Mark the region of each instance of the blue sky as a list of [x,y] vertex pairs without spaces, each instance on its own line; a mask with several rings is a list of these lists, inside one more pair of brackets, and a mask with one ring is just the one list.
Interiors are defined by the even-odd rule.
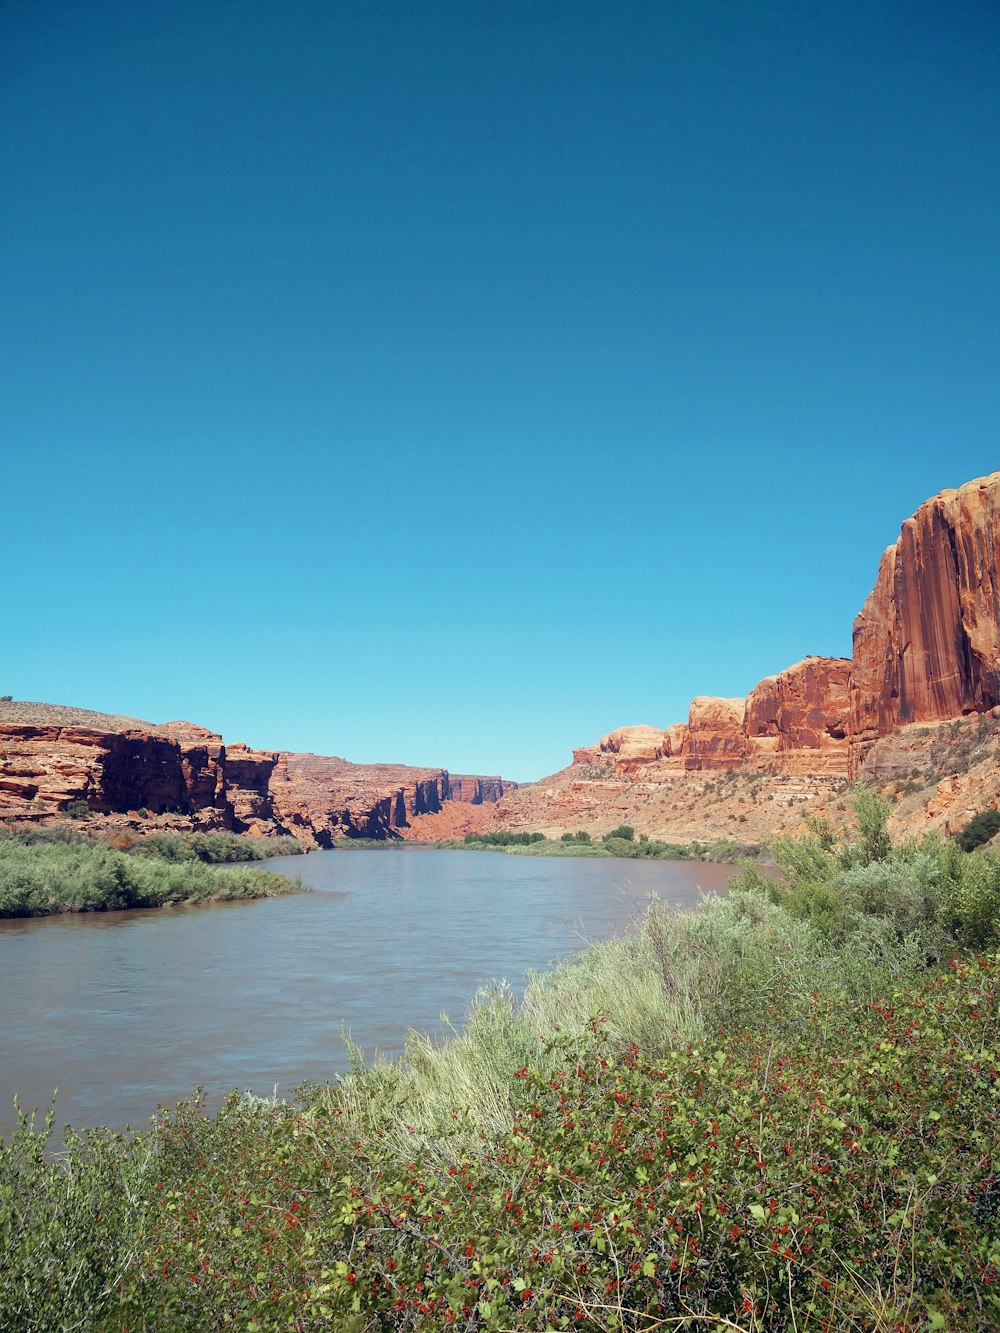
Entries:
[[927,495],[1000,467],[1000,81],[996,76],[1000,15],[994,3],[780,3],[698,0],[619,3],[225,3],[8,0],[0,19],[2,590],[0,692],[162,720],[184,716],[253,744],[536,779],[617,724],[680,720],[695,693],[737,694],[806,653],[849,654],[851,623],[901,522]]

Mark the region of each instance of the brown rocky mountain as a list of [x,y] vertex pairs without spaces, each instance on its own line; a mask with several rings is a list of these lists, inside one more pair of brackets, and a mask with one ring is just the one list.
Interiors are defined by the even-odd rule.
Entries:
[[[620,727],[593,746],[576,749],[569,769],[504,797],[492,812],[499,827],[553,831],[584,828],[598,834],[623,821],[652,836],[675,839],[724,837],[750,839],[798,826],[805,811],[837,817],[840,790],[851,780],[924,783],[925,801],[909,792],[895,819],[900,827],[958,827],[978,809],[998,804],[1000,775],[989,777],[1000,758],[992,749],[990,716],[1000,701],[1000,472],[932,497],[904,524],[898,541],[884,553],[873,589],[854,624],[852,659],[808,658],[758,683],[744,700],[701,697],[692,700],[686,724]],[[974,779],[946,770],[954,750],[942,741],[940,723],[968,729],[961,719],[972,716],[983,731]]]
[[438,814],[451,804],[461,808],[450,824],[463,832],[484,825],[489,805],[514,785],[497,777],[459,776],[452,780],[447,770],[356,764],[335,757],[254,751],[189,722],[154,724],[136,719],[47,704],[0,701],[0,818],[49,820],[84,806],[98,823],[139,828],[225,829],[271,836],[290,833],[310,845],[328,846],[341,837],[419,836],[420,817]]

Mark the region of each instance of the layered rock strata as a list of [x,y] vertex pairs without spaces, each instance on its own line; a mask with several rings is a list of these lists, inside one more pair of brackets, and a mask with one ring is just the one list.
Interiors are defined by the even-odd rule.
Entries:
[[900,537],[883,555],[875,584],[854,624],[850,733],[852,772],[857,773],[873,743],[906,723],[938,721],[988,710],[1000,703],[1000,574],[1000,472],[928,499],[903,525]]
[[84,805],[92,814],[107,816],[134,813],[175,816],[193,828],[282,833],[275,819],[268,788],[278,754],[250,750],[245,745],[226,746],[219,735],[185,722],[157,725],[59,706],[0,703],[0,817],[39,818]]
[[[443,836],[450,830],[483,825],[485,810],[515,785],[495,776],[462,775],[451,778],[446,769],[419,769],[393,765],[358,765],[337,757],[255,751],[242,744],[226,744],[220,735],[188,722],[155,723],[51,705],[0,702],[0,818],[48,819],[84,808],[98,821],[142,827],[225,829],[268,836],[290,833],[311,845],[329,846],[342,837]],[[452,804],[466,813],[442,821],[442,834],[420,824]]]
[[848,764],[851,663],[849,659],[809,657],[791,667],[758,683],[747,697],[742,725],[747,762],[758,768],[768,767],[791,773],[846,773]]
[[849,693],[850,661],[812,656],[759,683],[746,699],[699,696],[691,702],[688,721],[662,729],[646,725],[622,727],[604,736],[597,745],[573,751],[573,765],[590,776],[663,778],[681,772],[710,772],[750,766],[766,771],[847,773],[848,758]]

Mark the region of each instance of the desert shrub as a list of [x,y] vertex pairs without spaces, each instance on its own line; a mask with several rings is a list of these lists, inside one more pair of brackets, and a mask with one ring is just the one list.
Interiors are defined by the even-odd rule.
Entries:
[[238,834],[226,831],[186,833],[150,833],[133,844],[133,850],[140,854],[150,855],[170,861],[186,861],[197,860],[212,864],[260,860],[276,856],[295,855],[304,853],[303,844],[293,837],[266,838]]
[[836,885],[850,911],[865,918],[876,918],[890,924],[900,937],[920,929],[928,928],[936,921],[942,886],[942,870],[936,859],[926,852],[915,851],[909,855],[875,861],[843,871],[836,880]]
[[614,828],[607,833],[604,838],[605,842],[614,839],[629,841],[633,840],[634,836],[634,827],[623,824]]
[[1000,859],[990,854],[965,855],[953,844],[944,846],[941,855],[946,870],[944,887],[939,908],[939,922],[954,941],[963,947],[992,948],[1000,941]]
[[955,840],[964,852],[969,852],[991,840],[1000,829],[1000,810],[990,809],[977,813],[955,836]]
[[640,854],[640,845],[630,840],[615,836],[607,835],[603,840],[603,845],[605,849],[611,856],[629,858],[637,858]]
[[108,1306],[110,1293],[134,1276],[128,1271],[136,1251],[147,1194],[147,1167],[155,1146],[150,1139],[129,1140],[109,1131],[93,1131],[82,1135],[68,1129],[61,1153],[52,1152],[53,1106],[38,1128],[35,1114],[22,1112],[15,1101],[16,1127],[8,1142],[0,1138],[0,1304],[5,1328],[31,1331],[92,1329]]
[[890,809],[888,802],[877,792],[869,788],[860,788],[854,795],[852,805],[861,839],[853,848],[853,858],[864,864],[883,859],[889,855],[891,847],[887,826]]
[[559,841],[566,842],[572,842],[576,841],[575,835],[571,832],[567,831],[562,834]]
[[546,841],[544,834],[532,832],[513,832],[505,830],[492,831],[466,834],[464,843],[487,847],[526,846],[536,843]]

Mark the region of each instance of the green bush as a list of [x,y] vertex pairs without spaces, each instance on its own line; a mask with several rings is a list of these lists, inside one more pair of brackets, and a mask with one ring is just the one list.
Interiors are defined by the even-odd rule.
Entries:
[[495,847],[524,846],[546,841],[545,835],[541,833],[515,832],[500,830],[491,832],[470,833],[465,836],[465,843],[488,848]]
[[604,842],[615,839],[630,841],[634,838],[634,827],[622,824],[614,828],[607,833],[604,838]]
[[991,840],[1000,829],[1000,810],[990,809],[977,813],[955,836],[955,840],[964,852],[969,852]]

